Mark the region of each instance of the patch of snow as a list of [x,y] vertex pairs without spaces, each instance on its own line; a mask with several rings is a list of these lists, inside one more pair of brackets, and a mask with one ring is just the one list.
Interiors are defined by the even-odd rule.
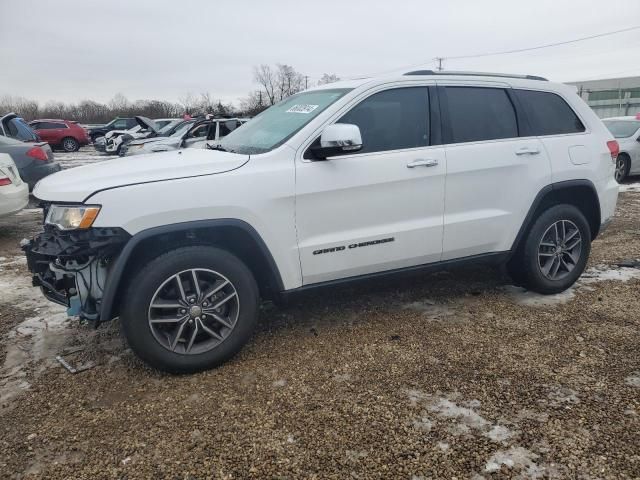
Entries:
[[487,462],[485,466],[485,471],[490,473],[499,471],[503,465],[511,469],[515,469],[521,471],[521,476],[530,479],[535,479],[542,478],[545,473],[545,469],[535,463],[538,455],[522,447],[518,446],[504,451],[498,451],[493,454]]
[[368,457],[368,453],[366,451],[346,450],[345,454],[346,454],[347,459],[353,462],[356,462],[362,458]]
[[579,404],[580,402],[578,395],[576,391],[570,388],[561,386],[559,387],[555,387],[549,392],[548,397],[551,401],[551,404],[557,406],[569,404]]
[[450,449],[450,445],[449,444],[445,442],[439,441],[437,444],[437,446],[441,451],[446,452]]
[[417,429],[426,433],[428,433],[431,429],[433,424],[429,418],[425,416],[422,417],[417,419],[413,419],[413,427]]
[[482,429],[489,425],[489,422],[471,408],[463,407],[445,398],[440,398],[427,407],[430,411],[443,418],[454,418],[459,420],[465,426],[475,429]]
[[625,383],[630,386],[636,387],[640,387],[640,372],[634,372],[633,374],[625,378]]
[[512,431],[505,427],[501,425],[495,425],[487,432],[483,435],[495,442],[503,442],[515,436],[515,432]]
[[0,271],[0,290],[2,294],[1,302],[5,309],[16,307],[21,310],[32,311],[34,316],[30,316],[8,332],[2,340],[6,347],[6,357],[0,369],[0,404],[16,396],[30,387],[27,377],[27,370],[45,360],[44,368],[55,364],[55,354],[60,350],[66,339],[65,331],[68,320],[65,308],[46,300],[39,288],[32,287],[30,277],[5,268],[7,266],[19,264],[22,260],[17,257],[8,262],[3,261]]
[[285,379],[281,379],[274,381],[273,384],[274,387],[282,387],[286,386],[287,382]]
[[536,307],[551,306],[565,303],[569,301],[574,297],[577,290],[590,290],[589,285],[600,282],[607,281],[617,281],[626,282],[640,277],[640,269],[625,267],[611,267],[604,265],[598,265],[585,271],[575,284],[571,287],[563,292],[551,295],[543,295],[512,285],[507,285],[500,288],[517,303],[523,305]]
[[523,305],[535,307],[547,306],[551,306],[565,303],[571,300],[575,295],[575,286],[570,288],[563,292],[552,295],[545,295],[530,291],[523,288],[512,285],[507,285],[500,288],[517,303]]
[[627,184],[623,184],[619,185],[619,192],[640,192],[640,183],[631,183]]
[[42,214],[43,210],[39,208],[26,208],[15,214],[17,216],[31,215]]

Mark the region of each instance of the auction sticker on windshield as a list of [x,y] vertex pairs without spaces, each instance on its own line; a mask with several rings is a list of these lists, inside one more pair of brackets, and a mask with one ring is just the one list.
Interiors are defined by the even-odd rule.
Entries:
[[306,114],[310,113],[319,107],[319,105],[305,104],[299,104],[293,106],[287,110],[286,109],[286,113],[301,113]]

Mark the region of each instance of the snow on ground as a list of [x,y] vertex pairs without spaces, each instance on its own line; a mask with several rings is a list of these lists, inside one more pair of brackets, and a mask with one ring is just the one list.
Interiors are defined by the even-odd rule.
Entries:
[[588,289],[590,284],[605,281],[617,281],[626,282],[636,278],[640,278],[640,269],[624,267],[617,268],[604,265],[598,265],[585,271],[575,284],[570,288],[563,292],[553,295],[544,295],[533,292],[517,286],[509,285],[502,287],[502,290],[506,292],[515,302],[523,305],[535,307],[547,306],[551,306],[568,302],[575,296],[576,291],[583,289]]
[[22,391],[30,387],[27,377],[28,370],[37,365],[36,375],[54,363],[55,355],[59,353],[65,339],[64,331],[68,321],[65,308],[46,300],[38,288],[32,287],[30,277],[15,268],[26,264],[26,258],[21,256],[10,258],[0,257],[0,287],[3,303],[16,307],[20,312],[31,311],[34,315],[28,317],[8,333],[3,339],[6,343],[7,350],[4,362],[0,367],[0,404],[17,395]]
[[635,182],[633,183],[621,184],[619,187],[619,191],[622,192],[640,192],[640,182]]
[[96,151],[92,145],[82,147],[78,152],[55,152],[54,157],[55,161],[59,163],[63,169],[65,169],[87,165],[107,160],[118,158],[118,156],[104,154]]

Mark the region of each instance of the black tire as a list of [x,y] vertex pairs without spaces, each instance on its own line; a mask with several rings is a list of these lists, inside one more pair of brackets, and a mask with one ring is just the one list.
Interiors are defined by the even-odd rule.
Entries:
[[[589,224],[581,211],[574,206],[566,204],[559,204],[551,207],[541,213],[536,219],[530,229],[524,244],[510,264],[510,271],[518,283],[528,289],[543,294],[553,294],[561,292],[573,285],[585,269],[589,257],[591,242],[591,232]],[[555,251],[553,247],[541,247],[541,243],[545,234],[550,235],[550,230],[556,222],[564,221],[563,225],[568,225],[568,230],[572,230],[575,226],[580,236],[580,251],[571,271],[566,271],[563,265],[558,271],[558,278],[550,278],[544,273],[541,261],[547,266]],[[568,254],[558,253],[558,265],[561,258],[565,265],[570,264]],[[576,236],[571,239],[571,245],[575,242]],[[576,257],[576,249],[570,253]],[[539,253],[549,257],[539,256]],[[545,250],[541,253],[540,248]]]
[[74,152],[78,150],[79,150],[80,146],[78,142],[75,138],[70,137],[66,137],[62,139],[61,144],[62,149],[67,152]]
[[[190,246],[172,250],[152,260],[136,274],[129,284],[120,314],[123,333],[130,347],[141,359],[154,368],[171,373],[191,373],[216,367],[234,356],[250,338],[256,323],[259,305],[259,293],[254,277],[245,264],[232,254],[219,248],[204,246]],[[215,271],[227,278],[237,293],[237,318],[235,325],[226,338],[210,350],[199,353],[178,353],[161,344],[152,331],[148,315],[150,304],[160,287],[165,281],[178,273],[190,269],[205,269]]]
[[625,180],[629,173],[631,165],[629,155],[622,153],[617,156],[616,163],[615,173],[614,175],[617,182],[621,183]]

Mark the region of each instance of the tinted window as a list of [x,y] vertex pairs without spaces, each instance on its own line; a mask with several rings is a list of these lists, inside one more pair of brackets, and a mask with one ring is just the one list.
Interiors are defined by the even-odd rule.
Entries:
[[116,120],[112,125],[114,129],[127,129],[131,127],[128,127],[129,123],[128,121],[124,119],[119,119],[121,120]]
[[585,127],[571,108],[560,96],[553,93],[545,92],[522,90],[515,90],[516,93],[527,117],[533,135],[546,135],[563,134],[581,132],[585,131]]
[[56,129],[60,129],[67,128],[65,124],[61,123],[51,122],[40,122],[37,124],[38,125],[33,127],[33,128],[41,130]]
[[602,122],[605,124],[605,125],[614,136],[616,138],[626,138],[632,136],[640,127],[640,121],[616,120],[606,120]]
[[38,138],[34,131],[32,129],[23,119],[19,118],[14,118],[8,121],[7,127],[9,131],[9,135],[20,140],[25,141],[36,141]]
[[451,143],[479,141],[518,137],[518,127],[515,110],[505,90],[494,88],[472,87],[446,87],[447,98],[451,131]]
[[412,87],[389,90],[372,95],[360,103],[340,119],[338,123],[355,124],[360,128],[364,147],[358,153],[363,153],[420,147],[429,145],[429,125],[428,121],[429,103],[428,87]]

